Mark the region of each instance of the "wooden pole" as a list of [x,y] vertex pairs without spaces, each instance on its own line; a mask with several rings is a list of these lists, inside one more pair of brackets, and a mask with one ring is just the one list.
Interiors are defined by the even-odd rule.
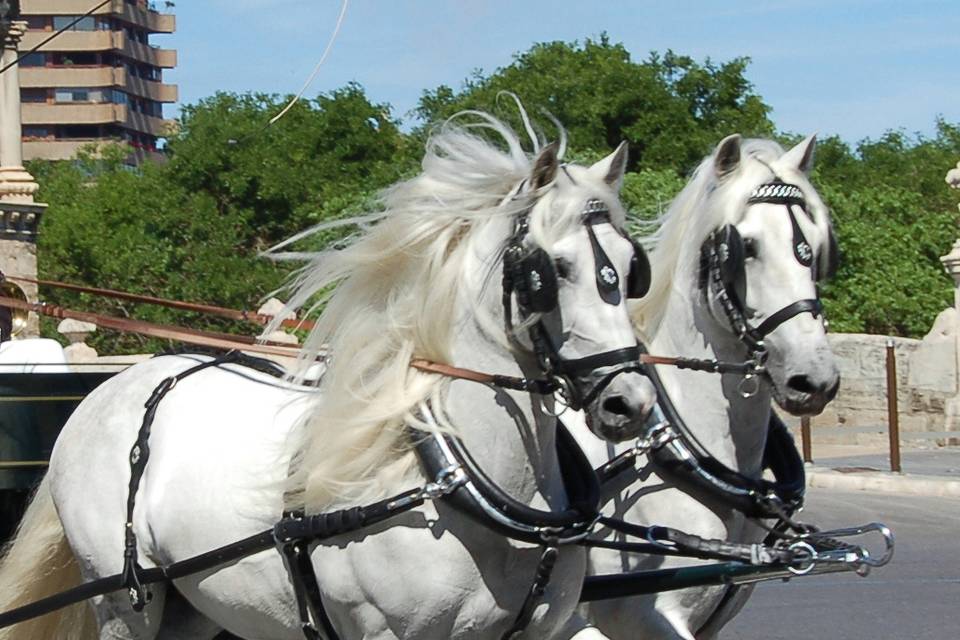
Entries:
[[896,361],[894,343],[892,339],[888,339],[886,345],[887,396],[890,455],[891,472],[901,472],[900,445],[899,438],[899,424],[897,390],[897,384]]
[[805,463],[813,463],[812,453],[811,430],[810,420],[809,416],[801,416],[801,435],[803,459]]

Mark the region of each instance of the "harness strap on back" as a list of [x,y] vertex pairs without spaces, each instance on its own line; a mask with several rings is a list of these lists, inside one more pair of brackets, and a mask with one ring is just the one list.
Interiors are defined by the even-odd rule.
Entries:
[[155,389],[145,404],[146,409],[138,435],[129,455],[131,475],[128,487],[127,514],[124,530],[124,559],[122,573],[122,584],[128,591],[132,607],[137,612],[142,611],[152,596],[145,586],[139,575],[144,571],[138,561],[137,538],[134,529],[133,519],[136,497],[150,455],[149,440],[151,429],[160,402],[176,385],[179,381],[202,370],[232,361],[236,356],[236,352],[231,351],[209,361],[198,364],[176,375],[164,379]]

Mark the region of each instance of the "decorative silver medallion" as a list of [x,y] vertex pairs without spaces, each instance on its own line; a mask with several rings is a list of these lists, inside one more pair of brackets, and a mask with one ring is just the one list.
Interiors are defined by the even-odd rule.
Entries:
[[618,283],[618,279],[616,271],[608,265],[604,265],[600,270],[600,277],[602,281],[606,284],[610,286],[614,286]]

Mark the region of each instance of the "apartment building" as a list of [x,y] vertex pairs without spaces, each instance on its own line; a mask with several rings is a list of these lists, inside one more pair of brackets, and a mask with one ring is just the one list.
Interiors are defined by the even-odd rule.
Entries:
[[[137,150],[136,159],[156,152],[158,139],[168,132],[173,122],[164,119],[163,105],[176,102],[178,97],[177,86],[163,83],[163,70],[176,67],[177,51],[157,47],[151,43],[151,35],[174,33],[176,17],[158,10],[172,8],[173,2],[149,2],[145,0],[112,0],[92,15],[84,18],[22,61],[20,71],[22,128],[24,159],[68,159],[81,147],[95,141],[125,141]],[[51,35],[91,9],[96,0],[21,0],[21,17],[28,25],[20,46],[21,51],[29,51]]]

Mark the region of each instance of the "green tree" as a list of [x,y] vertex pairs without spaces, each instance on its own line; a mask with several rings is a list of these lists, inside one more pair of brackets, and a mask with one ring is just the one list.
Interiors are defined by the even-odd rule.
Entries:
[[623,44],[614,44],[604,35],[598,40],[587,40],[583,43],[550,42],[534,45],[530,50],[516,55],[513,63],[485,77],[478,72],[465,81],[460,92],[444,86],[423,93],[416,113],[425,124],[442,120],[463,109],[480,109],[496,112],[519,128],[515,108],[503,108],[505,91],[517,95],[532,115],[544,110],[559,120],[569,133],[571,149],[609,150],[625,139],[631,143],[631,168],[671,169],[684,176],[724,136],[734,131],[749,135],[769,135],[774,132],[767,107],[744,76],[748,59],[740,58],[718,65],[708,60],[702,64],[669,51],[663,55],[651,54],[644,62],[634,62]]
[[314,100],[299,101],[276,125],[267,126],[269,119],[279,112],[286,100],[264,95],[240,95],[220,93],[183,109],[179,134],[169,141],[171,181],[188,189],[209,194],[221,210],[228,207],[245,212],[249,241],[263,249],[330,216],[331,201],[355,201],[358,194],[370,194],[409,174],[415,167],[415,152],[391,115],[389,106],[370,102],[359,85],[352,84]]
[[814,179],[831,210],[843,257],[837,279],[824,287],[825,305],[835,331],[879,333],[918,337],[928,332],[937,313],[951,304],[952,286],[938,258],[947,252],[956,236],[958,219],[955,197],[942,178],[960,155],[960,128],[940,121],[935,137],[909,136],[901,132],[890,132],[878,140],[864,140],[853,150],[837,138],[828,138],[819,145]]
[[[30,166],[43,186],[40,198],[51,205],[42,222],[39,251],[42,277],[161,297],[255,310],[262,297],[280,286],[292,265],[277,265],[259,255],[264,249],[317,223],[355,212],[368,205],[373,193],[413,171],[415,165],[408,138],[399,131],[386,106],[371,103],[357,85],[349,85],[338,91],[296,105],[277,125],[265,126],[284,104],[278,97],[219,94],[184,109],[179,133],[168,142],[169,162],[146,164],[133,171],[122,163],[125,153],[119,146],[98,159],[87,152],[74,162],[34,163]],[[44,292],[46,300],[69,307],[195,327],[254,334],[255,327],[143,305],[131,305],[54,290]],[[95,337],[95,345],[108,353],[161,348],[159,342],[104,333]],[[344,232],[331,231],[324,236],[332,240]]]

